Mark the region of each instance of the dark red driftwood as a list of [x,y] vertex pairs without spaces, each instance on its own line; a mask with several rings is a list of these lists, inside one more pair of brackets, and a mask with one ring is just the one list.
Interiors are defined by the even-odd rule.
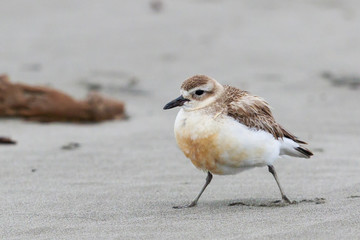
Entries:
[[0,137],[0,144],[16,144],[16,141],[13,140],[7,137]]
[[123,102],[103,97],[101,95],[94,93],[90,94],[85,100],[78,101],[60,91],[46,87],[36,86],[31,86],[24,84],[16,83],[14,84],[10,82],[7,75],[0,75],[0,117],[21,117],[30,120],[44,122],[97,122],[114,119],[121,119],[125,117],[125,106]]

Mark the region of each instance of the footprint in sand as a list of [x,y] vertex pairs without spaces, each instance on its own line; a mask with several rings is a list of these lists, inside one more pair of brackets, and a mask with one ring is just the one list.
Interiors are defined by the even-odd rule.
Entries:
[[275,201],[271,202],[265,202],[267,203],[261,202],[250,201],[238,202],[230,203],[229,206],[234,206],[239,205],[253,207],[283,207],[291,205],[303,203],[308,203],[323,204],[327,201],[326,200],[325,198],[313,198],[315,199],[310,199],[294,200],[291,204],[284,202],[280,200]]

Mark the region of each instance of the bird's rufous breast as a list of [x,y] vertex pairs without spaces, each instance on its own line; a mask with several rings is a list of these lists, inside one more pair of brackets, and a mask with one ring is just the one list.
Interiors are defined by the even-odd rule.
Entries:
[[215,174],[222,174],[220,169],[218,169],[216,163],[220,156],[216,142],[218,135],[217,133],[213,133],[205,136],[200,136],[195,138],[190,135],[192,134],[187,134],[183,132],[179,134],[177,131],[176,135],[176,139],[179,146],[187,158],[189,158],[196,167],[200,169],[205,171],[209,171]]

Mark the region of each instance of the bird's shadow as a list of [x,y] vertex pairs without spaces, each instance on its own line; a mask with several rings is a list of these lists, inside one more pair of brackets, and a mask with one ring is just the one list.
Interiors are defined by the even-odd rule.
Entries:
[[281,200],[272,201],[266,200],[252,199],[248,199],[231,203],[227,205],[229,206],[238,206],[259,207],[283,207],[300,204],[305,203],[323,204],[327,201],[326,200],[325,198],[316,198],[312,199],[308,199],[294,200],[290,203],[285,202]]

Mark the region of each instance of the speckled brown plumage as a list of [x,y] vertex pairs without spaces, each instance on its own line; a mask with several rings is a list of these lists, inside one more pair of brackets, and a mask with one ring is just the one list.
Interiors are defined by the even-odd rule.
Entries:
[[209,82],[209,80],[211,80],[212,79],[207,76],[203,75],[196,75],[188,79],[182,84],[181,88],[187,91],[188,91],[194,88],[205,84]]
[[289,138],[298,143],[305,144],[305,142],[300,140],[295,136],[287,131],[280,125],[276,122],[272,114],[269,106],[267,102],[261,98],[257,96],[252,95],[245,91],[229,86],[224,86],[224,95],[223,93],[224,100],[223,100],[227,110],[227,115],[233,118],[237,121],[245,125],[250,128],[254,128],[258,130],[262,130],[266,131],[270,133],[277,139],[285,137]]

